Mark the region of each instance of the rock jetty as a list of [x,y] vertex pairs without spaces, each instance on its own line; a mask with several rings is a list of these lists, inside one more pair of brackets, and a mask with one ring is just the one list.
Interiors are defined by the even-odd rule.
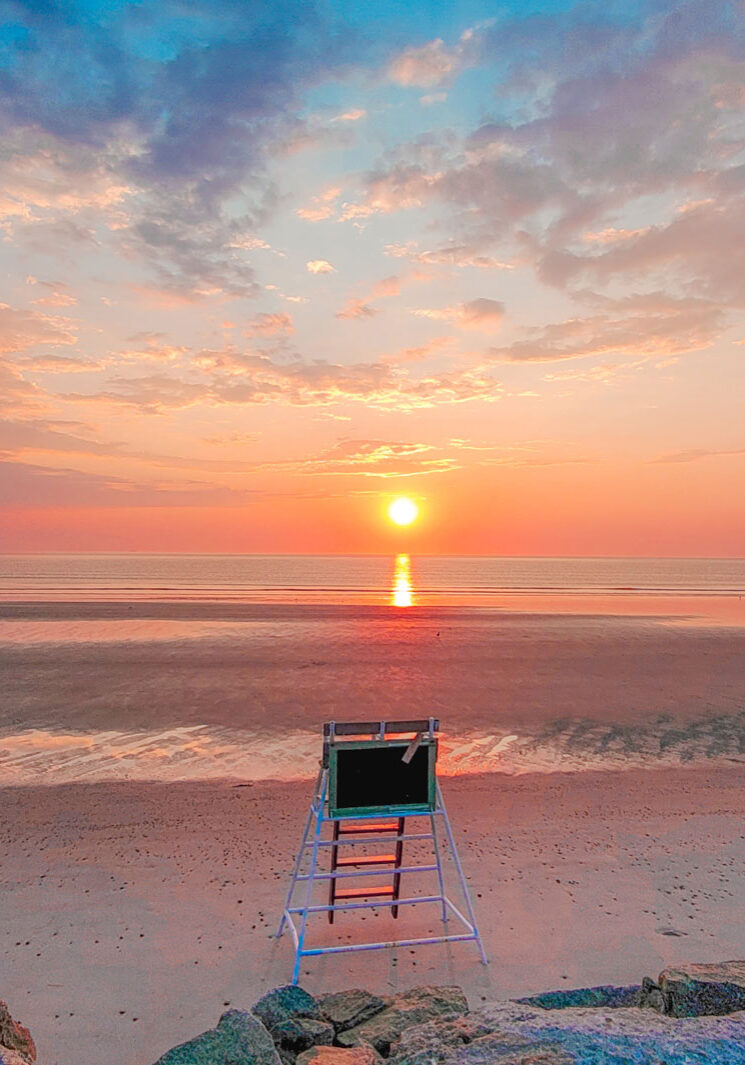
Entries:
[[167,1052],[155,1065],[383,1065],[489,1065],[745,1065],[745,962],[728,962],[715,965],[690,965],[662,971],[656,981],[648,977],[639,985],[554,991],[524,999],[493,1003],[471,1011],[460,987],[422,986],[385,999],[359,988],[316,997],[298,987],[286,986],[271,990],[248,1011],[230,1010],[222,1016],[215,1028]]
[[[215,1027],[166,1052],[154,1065],[745,1065],[745,961],[712,964],[691,964],[663,970],[655,980],[646,976],[641,984],[622,987],[606,986],[546,992],[527,998],[491,1003],[470,1011],[464,992],[456,986],[420,986],[385,999],[361,988],[315,997],[300,987],[286,985],[268,992],[248,1010],[231,1009],[223,1013]],[[30,1032],[12,1017],[6,1004],[0,1001],[0,1065],[36,1065],[36,1051]]]

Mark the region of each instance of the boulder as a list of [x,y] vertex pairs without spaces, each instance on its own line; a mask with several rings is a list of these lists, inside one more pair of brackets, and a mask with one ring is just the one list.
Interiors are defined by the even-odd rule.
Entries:
[[396,1065],[575,1065],[575,1059],[558,1046],[536,1042],[530,1038],[508,1033],[495,1032],[456,1046],[451,1046],[447,1051],[438,1053],[435,1046],[429,1052],[421,1051],[416,1054],[405,1053],[395,1057]]
[[0,1065],[28,1065],[28,1059],[22,1056],[18,1051],[10,1049],[6,1047],[0,1046]]
[[336,1034],[333,1025],[324,1020],[305,1017],[292,1017],[275,1025],[271,1030],[271,1036],[275,1044],[280,1051],[280,1056],[284,1057],[288,1054],[293,1057],[299,1053],[317,1045],[332,1045]]
[[[389,1062],[399,1065],[436,1065],[461,1059],[461,1055],[464,1047],[494,1034],[493,1025],[475,1019],[473,1015],[466,1015],[451,1021],[432,1021],[406,1029],[398,1040],[391,1046]],[[516,1044],[525,1045],[525,1040],[520,1037],[511,1037],[511,1047]]]
[[450,1020],[468,1013],[468,1003],[460,987],[436,987],[424,986],[415,988],[394,997],[386,1008],[365,1022],[337,1035],[337,1041],[341,1046],[350,1047],[369,1042],[383,1056],[388,1054],[392,1043],[396,1042],[406,1029],[435,1019]]
[[[36,1050],[34,1042],[28,1029],[13,1019],[7,1005],[4,1001],[0,1001],[0,1048],[4,1051],[16,1053],[20,1059],[30,1065],[36,1061]],[[11,1060],[6,1053],[7,1061]]]
[[659,986],[649,977],[644,977],[641,987],[639,1005],[643,1008],[652,1009],[660,1013],[667,1013],[669,1004],[665,995]]
[[284,985],[268,992],[252,1007],[252,1011],[270,1031],[277,1025],[294,1018],[309,1018],[317,1020],[321,1019],[320,1009],[315,998],[298,986],[290,985]]
[[317,1000],[322,1014],[333,1024],[337,1033],[343,1032],[361,1024],[382,1011],[386,1006],[386,1001],[370,992],[360,989],[352,989],[322,996]]
[[372,1046],[365,1044],[352,1048],[344,1048],[333,1046],[316,1046],[299,1054],[296,1060],[297,1065],[380,1065],[382,1058]]
[[205,1032],[193,1039],[170,1050],[157,1061],[156,1065],[280,1065],[280,1059],[270,1036],[261,1021],[250,1012],[232,1009],[222,1015],[216,1027]]
[[666,969],[659,976],[658,985],[661,992],[664,1011],[674,1017],[690,1017],[710,1015],[722,1015],[745,1010],[745,961],[730,961],[716,964],[687,964],[679,967]]
[[[692,1017],[683,1021],[636,1007],[620,1008],[569,1008],[562,1010],[547,1010],[514,1002],[503,1002],[486,1006],[470,1015],[468,1021],[489,1028],[495,1036],[521,1036],[533,1049],[529,1053],[537,1053],[539,1048],[554,1055],[564,1053],[576,1065],[689,1065],[745,1065],[745,1014],[735,1014],[728,1017]],[[456,1050],[446,1060],[446,1065],[480,1065],[480,1047],[488,1048],[490,1036],[484,1036]]]
[[642,1005],[643,999],[643,988],[639,985],[618,986],[603,985],[594,987],[551,991],[528,997],[514,1000],[522,1004],[533,1005],[546,1009],[563,1009],[577,1007],[623,1008]]

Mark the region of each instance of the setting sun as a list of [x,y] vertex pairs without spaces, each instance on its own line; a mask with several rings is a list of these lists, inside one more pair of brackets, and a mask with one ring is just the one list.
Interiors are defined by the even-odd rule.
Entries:
[[388,508],[388,516],[395,524],[403,526],[409,525],[418,517],[418,507],[412,500],[406,497],[399,497],[392,501]]

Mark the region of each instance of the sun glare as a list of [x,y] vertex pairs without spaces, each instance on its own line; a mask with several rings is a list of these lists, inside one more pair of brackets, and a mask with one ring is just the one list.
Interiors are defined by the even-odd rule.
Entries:
[[396,556],[391,602],[393,606],[406,608],[414,604],[410,565],[410,559],[408,555],[400,554]]
[[418,517],[418,507],[412,500],[406,497],[399,497],[392,501],[388,508],[388,516],[396,525],[406,526],[411,524]]

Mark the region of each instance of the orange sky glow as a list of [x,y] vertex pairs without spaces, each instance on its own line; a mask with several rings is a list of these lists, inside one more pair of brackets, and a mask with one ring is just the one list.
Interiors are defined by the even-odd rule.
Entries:
[[[114,97],[90,16],[70,13],[63,45],[82,59],[64,94],[56,91],[63,44],[52,22],[14,14],[0,174],[0,500],[0,552],[82,551],[740,556],[745,542],[745,260],[745,21],[735,3],[605,5],[548,2],[535,17],[517,0],[501,7],[472,1],[381,11],[369,27],[366,8],[298,5],[291,18],[268,5],[237,5],[213,20],[205,7],[172,22],[168,4],[132,37],[124,5],[101,16],[112,61],[129,91]],[[412,498],[421,516],[405,529],[389,522],[385,509],[397,495]]]

